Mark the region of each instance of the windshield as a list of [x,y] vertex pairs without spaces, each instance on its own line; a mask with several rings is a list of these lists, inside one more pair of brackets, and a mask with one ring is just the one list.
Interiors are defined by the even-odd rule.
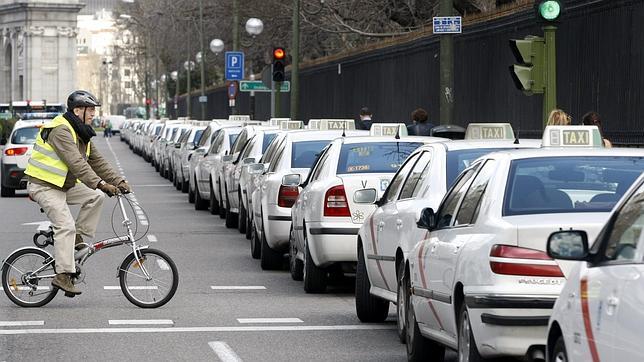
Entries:
[[20,128],[14,131],[13,135],[11,139],[11,143],[16,144],[34,144],[36,140],[37,135],[40,129],[36,127],[26,127],[24,128]]
[[446,173],[447,188],[449,189],[460,173],[465,169],[470,166],[473,161],[486,154],[500,150],[497,148],[482,148],[480,149],[453,150],[447,152]]
[[310,168],[313,164],[316,159],[317,155],[331,140],[317,140],[315,141],[307,141],[297,142],[293,143],[292,150],[291,168]]
[[205,130],[197,130],[195,133],[193,142],[194,144],[198,144],[204,131]]
[[229,134],[229,139],[230,145],[234,145],[235,142],[239,134]]
[[371,142],[367,143],[362,143],[344,144],[341,149],[339,161],[336,174],[378,173],[395,173],[401,165],[413,151],[422,145],[422,143],[414,142]]
[[275,138],[277,135],[277,133],[271,133],[269,134],[265,133],[263,138],[262,149],[262,153],[263,155],[266,151],[266,150],[270,144]]
[[533,214],[585,212],[609,212],[636,179],[644,170],[644,158],[638,157],[547,157],[512,161],[505,195],[503,216]]

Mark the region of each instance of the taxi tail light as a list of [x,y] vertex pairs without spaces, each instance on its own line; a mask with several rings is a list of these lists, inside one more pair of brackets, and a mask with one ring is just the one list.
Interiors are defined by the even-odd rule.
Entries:
[[18,156],[23,155],[28,151],[28,147],[19,147],[15,148],[11,148],[7,149],[4,151],[5,155],[10,156]]
[[[542,251],[531,249],[505,245],[493,245],[489,256],[495,259],[490,261],[490,266],[493,272],[497,274],[527,276],[550,277],[564,277],[562,271],[546,253]],[[544,261],[552,261],[552,264],[539,264]],[[503,258],[512,259],[505,262],[498,258]]]
[[351,215],[344,187],[343,185],[339,185],[329,189],[325,195],[324,216],[337,217],[350,217]]
[[294,204],[296,200],[299,195],[299,186],[289,186],[281,185],[279,190],[278,199],[278,206],[282,207],[291,208]]

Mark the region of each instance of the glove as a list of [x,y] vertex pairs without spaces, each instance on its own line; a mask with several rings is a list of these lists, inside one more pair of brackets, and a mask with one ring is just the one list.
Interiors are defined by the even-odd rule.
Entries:
[[122,180],[117,186],[119,191],[123,194],[128,194],[132,192],[132,188],[131,187],[127,182],[128,181]]
[[117,187],[107,183],[101,182],[98,186],[99,189],[104,192],[107,196],[111,197],[116,195],[119,193],[119,189]]

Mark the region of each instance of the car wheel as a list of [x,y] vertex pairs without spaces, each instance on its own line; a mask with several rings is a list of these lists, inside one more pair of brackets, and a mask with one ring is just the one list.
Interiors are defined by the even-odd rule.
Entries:
[[242,202],[241,198],[238,199],[239,211],[237,221],[237,225],[239,233],[245,234],[246,232],[246,226],[247,214]]
[[189,181],[185,181],[183,175],[182,175],[180,180],[181,188],[182,193],[188,193],[189,191]]
[[397,275],[398,282],[397,293],[397,301],[396,305],[397,313],[397,330],[400,342],[404,344],[406,341],[406,310],[409,304],[409,303],[405,289],[404,261],[400,261],[398,268]]
[[295,231],[291,230],[289,239],[289,268],[292,279],[296,281],[299,281],[303,280],[304,272],[304,266],[303,261],[297,258],[297,249],[294,238],[294,232]]
[[475,341],[471,328],[469,313],[465,304],[463,303],[460,309],[458,321],[458,350],[457,350],[459,361],[476,362],[483,361],[483,359],[479,353]]
[[246,222],[246,239],[250,240],[252,235],[252,228],[251,230],[252,225],[252,221],[250,217],[250,215],[247,215],[245,222]]
[[363,251],[360,249],[358,252],[358,259],[356,273],[355,300],[356,310],[357,316],[362,322],[373,323],[383,322],[387,318],[390,302],[372,295],[369,290],[371,286],[366,267]]
[[0,196],[3,197],[11,197],[15,196],[15,189],[6,187],[7,186],[1,185],[0,186]]
[[188,199],[189,203],[194,203],[195,201],[195,193],[189,183],[188,181],[188,189],[189,187],[188,195]]
[[559,336],[555,343],[552,354],[552,358],[550,360],[554,362],[568,362],[568,360],[567,353],[563,336]]
[[180,191],[182,188],[182,181],[176,173],[175,172],[174,178],[174,182],[176,190]]
[[206,209],[208,205],[208,200],[204,200],[201,196],[198,188],[198,184],[196,184],[195,187],[195,201],[194,206],[195,204],[195,210],[206,210]]
[[170,168],[171,167],[168,167],[168,171],[166,173],[167,176],[169,181],[172,181],[174,184],[174,174]]
[[256,226],[253,222],[251,225],[251,236],[250,240],[251,248],[251,255],[253,259],[259,259],[261,255],[261,246],[259,240],[258,234],[256,230]]
[[265,229],[262,229],[261,244],[261,249],[260,262],[262,270],[276,270],[282,267],[283,258],[283,254],[270,248],[267,242]]
[[220,180],[219,185],[220,196],[219,201],[219,215],[221,219],[225,219],[226,214],[226,210],[223,202],[224,196],[223,190],[222,189],[222,184]]
[[210,181],[210,190],[211,196],[209,202],[209,210],[212,215],[215,215],[219,213],[219,204],[215,196],[214,191],[212,185],[212,181]]
[[[228,228],[235,228],[239,225],[237,225],[238,215],[232,212],[231,211],[230,202],[229,204],[228,197],[226,202],[225,221],[225,226]],[[227,193],[227,188],[226,191]]]
[[[411,301],[406,309],[406,346],[408,361],[426,361],[428,356],[432,356],[432,360],[439,362],[444,361],[445,348],[436,342],[426,338],[421,334],[415,315],[413,305]],[[406,273],[404,278],[406,298],[410,302],[411,291],[409,279],[409,275]]]
[[304,271],[303,279],[304,283],[304,288],[305,292],[310,293],[321,293],[326,291],[327,283],[328,279],[327,270],[324,268],[320,268],[315,265],[310,254],[308,243],[305,236],[305,246]]

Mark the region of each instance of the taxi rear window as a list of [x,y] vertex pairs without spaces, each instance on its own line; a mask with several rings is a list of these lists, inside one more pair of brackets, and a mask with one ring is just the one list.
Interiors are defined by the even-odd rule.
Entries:
[[505,193],[503,216],[517,215],[583,212],[609,212],[631,185],[644,170],[644,157],[627,157],[559,157],[537,158],[512,161]]
[[198,144],[204,131],[205,130],[198,130],[195,132],[194,139],[194,144]]
[[500,150],[495,148],[481,148],[479,149],[474,149],[456,150],[448,151],[447,155],[446,172],[447,188],[449,189],[460,173],[470,165],[473,161],[486,154]]
[[229,141],[231,146],[235,144],[235,142],[239,134],[229,134]]
[[422,143],[412,142],[370,142],[368,143],[362,143],[344,144],[341,149],[337,170],[337,174],[381,173],[395,173],[402,164],[412,152],[422,145]]
[[275,138],[277,135],[277,133],[271,133],[269,134],[265,133],[263,138],[262,149],[262,153],[263,155],[270,144]]
[[11,139],[11,143],[16,144],[34,144],[36,140],[37,135],[40,129],[36,127],[26,127],[24,128],[20,128],[15,130]]
[[311,168],[318,155],[326,145],[331,142],[328,140],[318,140],[314,141],[308,141],[294,142],[292,147],[292,151],[291,168]]

